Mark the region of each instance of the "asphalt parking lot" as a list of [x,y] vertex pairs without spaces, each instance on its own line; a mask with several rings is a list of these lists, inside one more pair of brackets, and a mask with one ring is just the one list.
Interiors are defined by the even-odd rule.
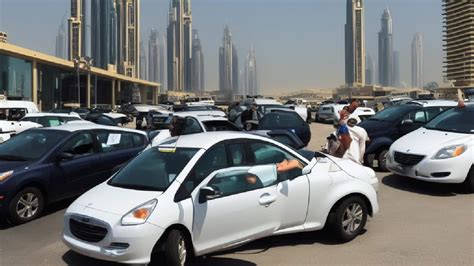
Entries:
[[[474,265],[474,195],[458,193],[459,189],[457,186],[426,183],[384,173],[378,173],[380,184],[379,197],[380,213],[368,222],[365,233],[349,243],[343,244],[336,243],[328,232],[305,233],[265,238],[236,249],[197,259],[195,265],[308,265],[353,264],[361,265],[382,264]],[[45,216],[28,224],[12,227],[0,224],[0,265],[115,265],[83,257],[71,251],[60,241],[64,211],[71,201],[58,203],[49,208]],[[319,150],[332,129],[331,125],[312,123],[311,128],[313,137],[309,148]]]

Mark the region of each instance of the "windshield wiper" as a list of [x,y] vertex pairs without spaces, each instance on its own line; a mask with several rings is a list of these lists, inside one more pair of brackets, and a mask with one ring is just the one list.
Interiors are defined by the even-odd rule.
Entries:
[[0,155],[0,160],[11,161],[28,161],[29,159],[24,157],[11,155]]

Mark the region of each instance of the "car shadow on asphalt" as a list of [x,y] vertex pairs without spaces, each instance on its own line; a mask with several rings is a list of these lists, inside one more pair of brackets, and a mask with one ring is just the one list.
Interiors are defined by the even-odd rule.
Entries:
[[[73,199],[68,199],[64,200],[48,205],[41,216],[38,217],[37,220],[63,210],[64,209],[68,208],[69,206],[76,198],[71,198]],[[14,225],[10,223],[4,219],[0,219],[0,231],[9,229],[20,225]]]
[[427,182],[411,178],[401,176],[397,175],[388,175],[381,180],[383,184],[392,188],[409,192],[417,193],[419,194],[438,197],[450,197],[455,196],[461,194],[467,194],[463,190],[459,184],[446,184]]
[[[336,240],[334,235],[328,230],[320,230],[322,231],[298,233],[285,235],[273,236],[254,241],[236,248],[207,255],[196,258],[190,263],[187,265],[194,265],[198,266],[205,265],[247,266],[252,266],[256,265],[255,263],[240,259],[230,258],[224,258],[221,256],[228,256],[232,254],[243,255],[252,255],[264,253],[273,248],[280,247],[307,245],[312,245],[316,243],[327,245],[339,245],[342,243]],[[115,263],[98,260],[81,255],[70,250],[63,255],[62,258],[65,263],[69,265],[109,266],[116,265],[120,265]],[[149,265],[164,265],[162,260],[155,255],[152,258],[152,263]],[[363,230],[361,234],[365,234],[367,230]]]

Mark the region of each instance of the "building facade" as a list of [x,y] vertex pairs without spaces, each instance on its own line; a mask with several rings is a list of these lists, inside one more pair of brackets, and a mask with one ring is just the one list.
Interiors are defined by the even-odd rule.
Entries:
[[148,67],[146,53],[145,46],[142,40],[140,43],[140,62],[139,60],[140,68],[140,73],[139,78],[144,80],[148,80]]
[[192,42],[192,23],[191,0],[172,0],[170,5],[169,18],[167,33],[167,53],[168,85],[168,90],[173,91],[189,91],[191,86]]
[[193,43],[192,62],[191,67],[192,75],[191,90],[194,92],[201,91],[205,91],[205,74],[204,57],[202,49],[201,41],[197,30],[193,30],[193,38],[192,45]]
[[59,26],[55,44],[55,56],[63,59],[67,59],[67,52],[66,54],[67,46],[67,37],[66,28],[64,22],[65,21],[62,21],[60,26]]
[[163,44],[165,43],[160,40],[159,33],[156,29],[152,29],[150,35],[148,45],[148,80],[155,82],[161,83],[163,88],[165,68],[164,50]]
[[252,47],[246,59],[244,75],[244,95],[255,96],[260,95],[260,89],[259,85],[258,76],[257,62],[255,50]]
[[444,50],[446,54],[445,61],[445,76],[448,80],[453,81],[456,87],[470,87],[474,86],[474,22],[473,18],[474,16],[474,1],[459,1],[443,0],[443,14],[445,19],[444,24]]
[[399,53],[398,51],[394,51],[392,57],[393,55],[393,71],[392,78],[393,76],[392,86],[398,88],[402,87],[401,86],[400,73],[400,58]]
[[117,0],[116,4],[117,6],[117,41],[118,45],[117,56],[117,69],[118,73],[135,78],[139,77],[140,69],[139,71],[140,66],[139,62],[140,58],[140,50],[139,46],[140,36],[140,0]]
[[68,53],[68,57],[71,61],[77,58],[81,58],[86,56],[86,42],[87,44],[86,35],[86,25],[87,17],[86,12],[87,8],[86,6],[87,0],[71,0],[71,15],[68,21],[68,34],[69,38]]
[[379,85],[389,87],[393,86],[393,35],[392,18],[388,9],[388,8],[384,10],[381,21],[381,30],[378,34],[378,71]]
[[367,56],[366,54],[366,68],[365,72],[366,78],[366,85],[375,85],[376,83],[376,76],[375,69],[376,71],[375,62],[369,53]]
[[411,50],[411,84],[412,88],[423,88],[424,83],[423,78],[424,73],[423,52],[423,43],[421,34],[416,33],[413,40]]
[[364,12],[364,5],[363,0],[347,0],[345,32],[345,72],[346,84],[349,86],[363,86],[365,83],[365,35]]
[[232,41],[232,35],[227,25],[223,34],[222,45],[219,50],[219,68],[220,92],[224,94],[227,99],[231,99],[233,94],[238,94],[239,86],[238,88],[239,82],[238,81],[239,77],[238,60],[237,50]]
[[116,71],[117,67],[117,52],[120,48],[117,42],[117,0],[91,0],[91,56],[94,61],[92,65],[107,70]]

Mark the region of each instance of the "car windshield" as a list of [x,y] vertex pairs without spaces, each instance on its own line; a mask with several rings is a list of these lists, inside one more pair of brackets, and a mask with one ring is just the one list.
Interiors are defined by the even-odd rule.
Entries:
[[112,186],[130,189],[150,191],[165,191],[171,184],[189,162],[199,149],[185,148],[167,149],[163,149],[159,148],[152,148],[144,152],[130,162],[111,179],[108,184]]
[[370,120],[388,122],[394,122],[403,117],[408,111],[413,110],[411,106],[394,106],[385,109],[374,115],[367,120]]
[[474,109],[458,108],[454,108],[443,113],[436,117],[431,121],[424,126],[427,129],[435,130],[452,132],[470,134],[474,134]]
[[301,127],[305,125],[305,121],[303,121],[301,117],[296,113],[290,112],[274,112],[265,115],[259,123],[259,129],[262,130],[284,129],[287,128],[296,128]]
[[35,161],[41,158],[49,151],[60,142],[60,140],[65,138],[68,133],[66,131],[54,130],[28,130],[14,137],[0,145],[0,160],[15,161]]
[[206,131],[240,131],[235,125],[228,121],[207,121],[203,123],[206,129]]

